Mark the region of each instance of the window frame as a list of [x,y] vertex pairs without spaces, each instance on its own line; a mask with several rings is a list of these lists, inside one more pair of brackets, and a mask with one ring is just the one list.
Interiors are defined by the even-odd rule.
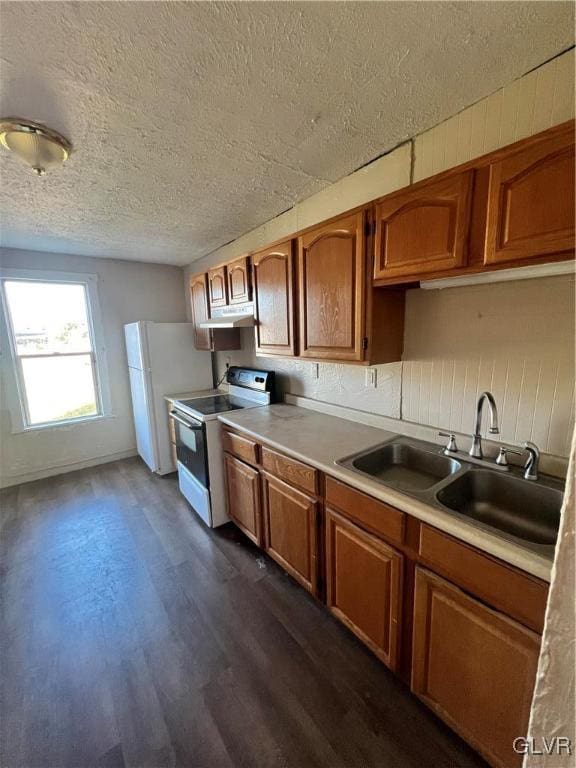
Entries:
[[[98,278],[97,274],[24,269],[0,268],[0,291],[4,328],[11,365],[15,397],[6,397],[7,403],[12,419],[12,433],[18,433],[57,428],[84,423],[89,423],[112,417],[107,359],[98,292]],[[92,367],[97,413],[89,415],[31,424],[21,360],[22,355],[18,355],[12,321],[5,288],[5,282],[26,282],[82,285],[84,289],[90,338],[92,348],[91,352],[73,353],[75,356],[90,355]],[[41,355],[37,357],[63,357],[68,355],[64,354]]]

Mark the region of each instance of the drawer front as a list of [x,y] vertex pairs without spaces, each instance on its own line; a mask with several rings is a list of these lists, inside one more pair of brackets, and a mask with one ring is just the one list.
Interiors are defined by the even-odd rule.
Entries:
[[327,476],[326,481],[326,502],[371,531],[394,543],[402,544],[404,540],[405,518],[404,513],[392,507]]
[[427,525],[422,525],[420,533],[419,554],[421,558],[430,568],[453,581],[461,587],[535,631],[542,633],[548,589],[548,585],[542,581],[519,571]]
[[252,464],[257,464],[259,459],[259,445],[251,439],[234,433],[223,430],[222,437],[224,451],[232,454]]
[[262,447],[262,467],[273,474],[302,489],[315,494],[318,490],[318,472],[313,468],[303,463],[280,454],[266,447]]

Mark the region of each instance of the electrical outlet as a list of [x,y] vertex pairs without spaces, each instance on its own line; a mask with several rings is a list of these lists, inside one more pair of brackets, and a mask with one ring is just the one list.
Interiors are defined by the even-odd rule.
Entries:
[[377,384],[377,372],[376,368],[367,368],[365,371],[365,387],[370,388],[376,388]]
[[320,378],[319,377],[319,364],[317,363],[312,363],[311,366],[311,378],[316,379]]

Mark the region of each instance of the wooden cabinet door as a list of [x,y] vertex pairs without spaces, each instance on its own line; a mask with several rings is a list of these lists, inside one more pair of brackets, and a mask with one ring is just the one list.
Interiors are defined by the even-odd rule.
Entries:
[[243,257],[227,265],[228,292],[229,304],[239,304],[249,302],[251,297],[250,286],[249,264],[247,257]]
[[256,342],[256,353],[269,355],[292,356],[296,354],[295,339],[294,278],[293,241],[289,240],[274,247],[260,252],[252,256],[256,326],[255,332]]
[[397,670],[399,656],[399,635],[402,594],[402,576],[403,556],[376,537],[367,533],[330,509],[326,509],[326,557],[327,603],[329,610],[353,632],[392,670]]
[[207,284],[207,275],[204,273],[192,277],[190,281],[190,294],[192,314],[194,329],[195,347],[199,350],[206,350],[210,351],[212,346],[212,339],[210,329],[204,329],[199,327],[199,323],[208,320],[209,316]]
[[211,308],[219,308],[227,305],[228,298],[227,293],[226,266],[222,266],[208,271],[209,302]]
[[262,543],[260,493],[259,472],[240,460],[224,453],[226,487],[228,508],[228,514],[235,524],[255,543],[261,547]]
[[305,588],[313,594],[317,594],[317,568],[318,556],[317,513],[318,505],[315,499],[297,490],[286,483],[264,472],[261,473],[263,488],[264,550]]
[[492,164],[490,168],[485,259],[486,265],[514,261],[520,261],[546,255],[573,251],[575,231],[575,161],[573,127],[568,130],[526,147]]
[[374,280],[403,276],[415,276],[460,267],[466,264],[473,170],[430,182],[424,182],[388,196],[376,205],[376,222]]
[[311,358],[354,361],[362,361],[364,354],[365,254],[364,215],[362,211],[309,231],[298,238],[299,312],[300,356]]
[[491,764],[500,768],[510,768],[521,765],[522,757],[513,751],[513,739],[526,735],[539,653],[540,637],[514,621],[486,607],[446,581],[418,567],[416,573],[413,639],[412,691],[486,758]]

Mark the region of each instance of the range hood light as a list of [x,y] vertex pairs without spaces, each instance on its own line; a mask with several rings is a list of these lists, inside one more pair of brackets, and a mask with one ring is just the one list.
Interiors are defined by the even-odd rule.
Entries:
[[420,288],[428,290],[467,286],[511,281],[568,274],[575,275],[575,265],[573,260],[531,266],[496,270],[466,275],[420,281]]

